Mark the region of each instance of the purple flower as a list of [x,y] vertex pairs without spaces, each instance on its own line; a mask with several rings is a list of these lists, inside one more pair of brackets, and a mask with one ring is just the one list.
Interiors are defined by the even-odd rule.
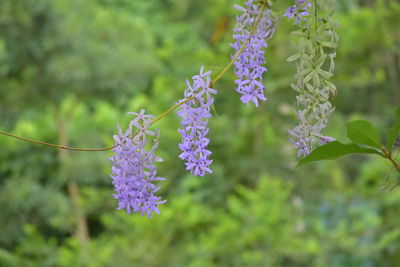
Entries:
[[297,10],[296,6],[292,6],[288,8],[285,13],[284,16],[287,16],[289,18],[293,18],[295,15],[295,13]]
[[315,147],[311,144],[315,141],[311,138],[306,136],[305,132],[298,128],[293,131],[289,130],[290,135],[291,133],[292,138],[289,139],[292,143],[295,149],[299,149],[297,154],[299,158],[303,156],[307,156]]
[[[141,212],[141,216],[145,214],[150,218],[153,212],[161,214],[157,206],[166,202],[154,194],[161,188],[152,183],[156,181],[166,180],[157,176],[157,170],[154,164],[163,160],[154,154],[158,146],[159,131],[154,132],[149,130],[153,116],[149,115],[145,115],[145,109],[139,113],[132,113],[135,117],[130,123],[128,129],[124,132],[118,126],[118,134],[114,135],[115,145],[113,149],[114,155],[109,159],[113,165],[111,178],[115,189],[114,198],[118,199],[119,203],[118,209],[126,209],[127,213],[136,212]],[[147,136],[152,136],[152,148],[145,150],[148,143]],[[134,126],[138,131],[135,135],[131,134]]]
[[336,141],[336,139],[332,137],[327,136],[323,136],[321,134],[318,138],[318,141],[320,145],[324,145],[330,142]]
[[308,8],[311,7],[311,3],[307,3],[307,0],[296,0],[295,5],[292,6],[287,9],[284,15],[291,19],[291,18],[295,17],[295,21],[294,24],[298,24],[306,18],[302,18],[309,15]]
[[265,87],[262,82],[263,74],[268,69],[262,65],[266,64],[263,49],[269,47],[266,41],[272,37],[275,31],[275,26],[270,18],[271,14],[271,9],[263,13],[255,31],[251,34],[251,30],[258,17],[262,12],[257,4],[253,3],[253,0],[249,0],[244,3],[246,8],[236,5],[235,8],[244,13],[236,17],[237,23],[235,28],[233,38],[237,41],[230,46],[235,49],[236,53],[231,56],[233,60],[242,47],[247,42],[246,47],[234,63],[235,68],[234,69],[235,73],[238,78],[235,82],[237,86],[236,92],[242,94],[241,101],[245,103],[253,102],[258,108],[258,100],[266,101],[264,94]]
[[203,176],[207,173],[212,173],[212,171],[209,167],[213,161],[208,158],[213,153],[206,149],[209,143],[209,139],[206,137],[208,133],[208,120],[211,116],[210,108],[213,103],[214,97],[212,96],[218,92],[210,87],[211,81],[211,71],[203,73],[205,67],[201,67],[200,74],[192,77],[193,85],[192,85],[186,80],[187,88],[184,93],[185,99],[180,101],[193,97],[194,99],[182,104],[178,112],[178,116],[182,118],[181,125],[181,129],[178,130],[182,137],[182,142],[178,145],[182,152],[178,157],[186,161],[186,170],[190,170],[191,174],[197,176]]
[[327,122],[327,119],[312,126],[310,123],[314,118],[313,114],[306,118],[304,111],[297,111],[297,115],[300,121],[300,125],[296,126],[293,130],[288,131],[291,136],[290,139],[295,149],[299,149],[297,154],[299,158],[307,156],[312,151],[318,146],[323,145],[336,140],[335,138],[321,135],[320,132],[327,125],[323,122]]

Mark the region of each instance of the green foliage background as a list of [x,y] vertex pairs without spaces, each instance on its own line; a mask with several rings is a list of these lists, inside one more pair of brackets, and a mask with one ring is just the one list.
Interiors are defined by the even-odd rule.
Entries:
[[[341,160],[318,163],[295,169],[298,159],[288,139],[287,130],[296,124],[293,106],[295,93],[289,88],[296,68],[285,60],[294,50],[289,33],[292,29],[291,22],[282,17],[279,26],[267,52],[268,72],[265,77],[269,100],[258,109],[241,104],[234,90],[234,76],[231,71],[217,84],[216,113],[211,121],[210,134],[214,173],[204,178],[190,177],[178,157],[178,117],[172,114],[156,124],[161,131],[159,155],[166,161],[158,166],[160,175],[167,178],[160,193],[169,200],[161,208],[161,214],[151,219],[117,210],[110,178],[109,152],[62,152],[0,136],[0,266],[304,266],[396,266],[400,260],[400,189],[389,193],[379,190],[391,165],[379,157],[349,156]],[[182,97],[186,79],[197,73],[202,65],[216,73],[229,61],[231,36],[235,11],[232,6],[239,1],[219,0],[147,0],[2,0],[0,7],[0,129],[25,137],[56,143],[66,140],[68,145],[94,148],[112,145],[116,124],[125,125],[129,120],[128,112],[146,108],[151,114],[160,114]],[[346,120],[370,119],[384,131],[390,126],[396,105],[400,103],[400,2],[393,0],[340,0],[335,14],[340,40],[334,81],[339,93],[334,101],[337,108],[325,133],[344,141]],[[281,15],[292,1],[279,0],[273,8]],[[400,176],[393,173],[390,183],[394,183]]]

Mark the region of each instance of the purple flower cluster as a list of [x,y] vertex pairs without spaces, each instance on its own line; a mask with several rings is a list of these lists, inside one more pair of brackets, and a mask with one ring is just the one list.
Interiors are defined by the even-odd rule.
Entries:
[[299,149],[298,150],[297,154],[299,158],[307,156],[311,151],[315,149],[316,138],[318,139],[318,145],[323,145],[336,140],[336,139],[332,137],[319,135],[318,137],[312,137],[308,137],[305,131],[304,130],[303,132],[301,128],[295,128],[293,131],[289,130],[289,134],[293,137],[289,139],[292,143],[295,149]]
[[309,15],[308,8],[311,7],[311,3],[307,3],[307,0],[296,0],[295,5],[292,6],[287,9],[284,15],[285,16],[289,17],[287,18],[291,18],[295,17],[295,21],[294,24],[298,24],[306,18],[302,18]]
[[181,125],[182,128],[178,130],[182,137],[182,141],[179,145],[179,148],[183,151],[178,157],[186,161],[186,170],[190,170],[192,175],[199,176],[203,176],[207,173],[212,173],[212,171],[209,167],[212,162],[209,158],[212,152],[206,149],[209,143],[209,139],[206,137],[208,133],[208,120],[211,116],[210,109],[214,99],[213,95],[218,92],[209,86],[211,86],[211,71],[203,73],[205,67],[201,67],[200,74],[192,77],[193,85],[192,85],[186,80],[187,88],[184,93],[185,100],[184,98],[181,102],[193,97],[193,99],[181,105],[177,115],[182,118]]
[[[290,135],[290,139],[295,149],[299,149],[297,154],[299,158],[307,156],[312,151],[318,146],[323,145],[336,140],[335,138],[327,136],[322,135],[321,132],[326,126],[328,121],[327,117],[330,115],[326,115],[326,118],[321,120],[312,125],[315,114],[312,114],[306,118],[304,111],[297,111],[297,115],[301,123],[293,129],[288,131]],[[331,112],[334,110],[330,110],[327,112]]]
[[307,156],[314,148],[311,144],[315,141],[305,135],[305,133],[297,129],[293,131],[289,130],[290,135],[294,138],[289,138],[292,143],[295,149],[299,149],[297,154],[299,158],[303,156]]
[[[115,145],[113,149],[114,155],[109,159],[113,165],[111,178],[115,189],[114,197],[119,201],[118,209],[126,209],[127,213],[138,212],[151,218],[152,212],[160,213],[158,205],[167,202],[154,194],[161,188],[152,183],[155,181],[166,180],[157,176],[157,171],[154,163],[163,160],[154,154],[158,146],[158,140],[159,132],[149,130],[153,116],[149,115],[145,115],[145,111],[142,109],[140,113],[132,113],[135,117],[130,123],[128,129],[124,132],[118,126],[118,135],[114,135]],[[152,145],[150,149],[146,150],[148,143],[147,136],[152,136]],[[137,128],[137,132],[134,136],[132,132],[133,128]]]
[[[235,8],[242,12],[242,14],[235,17],[237,21],[233,37],[236,41],[230,46],[235,49],[236,53],[232,55],[232,59],[236,57],[243,45],[247,45],[234,64],[235,68],[234,69],[235,73],[238,78],[235,82],[237,85],[236,91],[241,94],[241,101],[244,103],[251,101],[258,107],[258,99],[263,101],[267,100],[264,94],[265,87],[262,82],[263,74],[268,69],[264,66],[265,62],[264,51],[263,49],[268,47],[267,40],[271,38],[275,31],[275,26],[273,22],[270,18],[272,15],[271,10],[261,11],[255,0],[249,0],[245,2],[245,8],[235,4]],[[253,26],[257,21],[259,15],[262,15],[255,30],[251,32]]]

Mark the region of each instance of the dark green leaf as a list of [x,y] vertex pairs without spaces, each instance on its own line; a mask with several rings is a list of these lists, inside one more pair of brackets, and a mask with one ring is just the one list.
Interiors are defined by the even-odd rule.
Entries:
[[382,148],[382,146],[379,133],[375,126],[370,123],[370,122],[363,120],[358,120],[347,123],[347,135],[353,142],[358,144],[362,144],[378,148],[378,149]]
[[343,144],[337,141],[334,141],[322,146],[318,147],[314,150],[307,156],[300,161],[297,166],[299,166],[315,161],[328,160],[332,160],[348,154],[353,154],[357,153],[366,154],[377,154],[381,155],[377,150],[368,148],[361,147],[356,144]]
[[393,124],[388,133],[387,140],[387,145],[390,152],[396,139],[399,134],[400,130],[400,106],[399,106],[396,111],[395,116],[394,124]]

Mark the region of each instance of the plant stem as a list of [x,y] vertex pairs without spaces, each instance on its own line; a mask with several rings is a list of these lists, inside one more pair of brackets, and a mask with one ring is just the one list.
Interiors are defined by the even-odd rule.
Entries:
[[[264,2],[262,5],[262,10],[260,14],[257,18],[249,34],[250,37],[243,44],[241,48],[234,57],[216,77],[210,82],[210,87],[216,86],[215,85],[230,68],[243,52],[246,48],[250,38],[257,28],[260,21],[267,6]],[[78,148],[71,147],[55,144],[45,142],[37,141],[22,137],[9,133],[0,130],[0,134],[15,138],[24,141],[32,143],[37,144],[43,145],[60,149],[75,151],[85,151],[90,152],[101,151],[105,151],[113,149],[116,145],[103,148],[94,149]],[[189,101],[194,99],[194,97],[190,97],[176,104],[158,116],[152,121],[151,126],[155,124],[155,123],[163,118],[183,104]]]
[[400,174],[400,166],[395,160],[392,156],[391,153],[390,153],[385,149],[387,148],[383,148],[382,151],[385,157],[390,160],[393,165],[393,166]]
[[102,151],[111,150],[114,146],[96,149],[77,148],[65,146],[54,144],[38,141],[33,140],[22,137],[9,133],[1,131],[0,130],[0,134],[1,134],[31,143],[43,145],[60,149],[76,151]]
[[317,24],[318,16],[317,4],[317,0],[314,0],[314,17],[315,29],[315,33],[317,37],[318,34],[318,28]]
[[167,110],[158,116],[151,122],[150,126],[154,125],[156,122],[160,120],[171,112],[173,111],[180,106],[185,103],[189,101],[194,99],[193,95],[192,97],[186,99],[178,103],[171,107]]
[[[394,169],[394,166],[392,165],[389,171],[386,176],[385,183],[380,189],[380,190],[384,190],[387,186],[389,182],[389,180]],[[394,160],[396,160],[398,155],[399,155],[400,151],[398,151],[394,157]]]

